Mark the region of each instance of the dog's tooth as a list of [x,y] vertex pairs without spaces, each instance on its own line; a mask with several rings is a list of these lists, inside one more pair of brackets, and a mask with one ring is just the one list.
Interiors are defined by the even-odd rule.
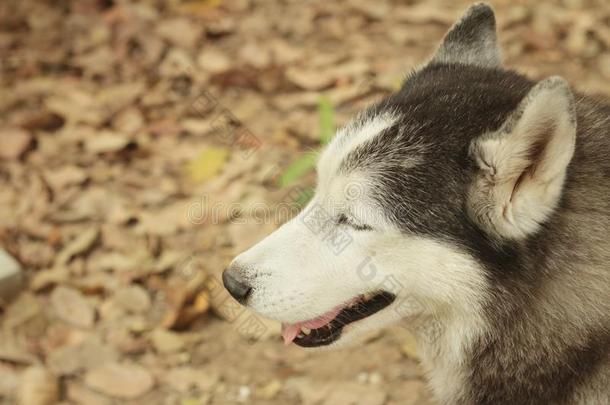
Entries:
[[302,333],[306,334],[304,335],[309,335],[311,333],[311,329],[309,328],[303,327],[302,329]]

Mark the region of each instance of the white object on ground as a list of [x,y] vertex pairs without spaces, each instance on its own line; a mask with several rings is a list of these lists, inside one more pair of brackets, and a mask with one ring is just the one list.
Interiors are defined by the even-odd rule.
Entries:
[[21,288],[23,279],[22,276],[22,270],[20,265],[16,260],[3,250],[0,248],[0,308],[17,295]]

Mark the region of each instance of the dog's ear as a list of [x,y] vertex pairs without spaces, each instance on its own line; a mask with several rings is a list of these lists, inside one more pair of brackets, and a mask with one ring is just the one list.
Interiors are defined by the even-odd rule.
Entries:
[[445,36],[440,46],[429,63],[461,64],[474,65],[485,67],[500,67],[502,63],[500,51],[497,42],[495,17],[492,8],[483,2],[471,6]]
[[554,210],[559,201],[568,166],[574,153],[576,132],[576,117],[572,93],[566,81],[560,77],[551,77],[535,85],[502,125],[498,131],[483,135],[473,141],[470,147],[470,153],[478,169],[470,190],[468,207],[470,216],[491,235],[502,238],[519,239],[535,232]]

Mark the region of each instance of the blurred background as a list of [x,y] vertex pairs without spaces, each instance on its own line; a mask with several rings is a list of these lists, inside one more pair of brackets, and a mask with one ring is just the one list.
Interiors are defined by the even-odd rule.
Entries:
[[[96,0],[65,1],[3,0],[0,4],[0,403],[43,404],[364,404],[433,404],[419,369],[414,341],[401,326],[375,334],[364,345],[347,350],[315,353],[281,345],[278,325],[245,311],[223,292],[218,277],[233,256],[259,240],[296,212],[307,201],[314,178],[311,168],[317,151],[347,119],[362,107],[396,90],[409,70],[425,60],[469,1],[344,1],[164,0],[152,1]],[[522,1],[494,0],[506,65],[537,79],[563,74],[578,91],[610,95],[610,3],[606,0]]]

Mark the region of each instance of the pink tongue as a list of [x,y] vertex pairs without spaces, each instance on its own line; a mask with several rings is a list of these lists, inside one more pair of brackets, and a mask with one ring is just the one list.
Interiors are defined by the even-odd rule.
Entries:
[[310,329],[316,329],[326,325],[332,321],[338,314],[341,310],[341,306],[334,309],[318,317],[308,321],[295,323],[296,324],[282,324],[282,334],[285,345],[289,345],[298,335],[303,327]]

